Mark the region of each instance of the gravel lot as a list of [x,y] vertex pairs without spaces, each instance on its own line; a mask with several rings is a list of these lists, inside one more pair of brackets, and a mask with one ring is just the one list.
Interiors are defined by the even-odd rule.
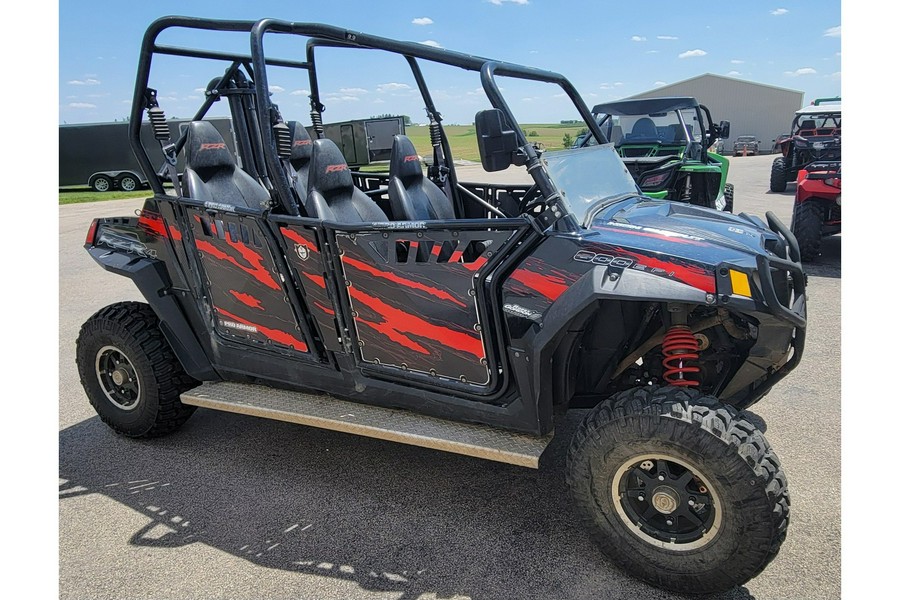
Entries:
[[[81,247],[91,217],[131,214],[142,202],[129,200],[59,207],[59,263],[59,597],[64,599],[261,598],[359,599],[504,599],[583,598],[650,599],[677,598],[625,576],[598,553],[571,513],[562,474],[565,448],[583,411],[572,411],[561,424],[537,471],[366,438],[200,409],[179,432],[159,440],[139,441],[118,437],[102,424],[86,400],[74,368],[74,341],[81,323],[102,306],[115,301],[140,298],[131,282],[101,270]],[[788,537],[777,558],[758,578],[721,596],[730,599],[838,598],[841,584],[841,354],[841,238],[826,239],[822,261],[809,267],[809,324],[806,353],[800,366],[752,411],[784,464],[793,504]],[[770,209],[789,225],[793,188],[782,194],[767,193],[770,155],[733,159],[730,179],[736,187],[735,211],[761,214]]]

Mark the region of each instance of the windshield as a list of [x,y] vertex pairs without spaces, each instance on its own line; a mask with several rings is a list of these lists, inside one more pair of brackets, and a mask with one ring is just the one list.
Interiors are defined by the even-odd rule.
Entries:
[[757,139],[753,136],[739,136],[737,139],[738,142],[755,142],[756,140]]
[[592,214],[606,202],[640,194],[640,190],[616,151],[613,143],[583,148],[544,153],[542,157],[550,177],[562,195],[562,202],[583,228]]

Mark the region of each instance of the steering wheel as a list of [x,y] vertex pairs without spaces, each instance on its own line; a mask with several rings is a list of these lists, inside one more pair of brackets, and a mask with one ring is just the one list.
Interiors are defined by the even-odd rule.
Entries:
[[535,205],[534,199],[539,195],[539,188],[537,184],[532,184],[532,185],[523,196],[519,203],[519,213],[521,214],[526,212]]

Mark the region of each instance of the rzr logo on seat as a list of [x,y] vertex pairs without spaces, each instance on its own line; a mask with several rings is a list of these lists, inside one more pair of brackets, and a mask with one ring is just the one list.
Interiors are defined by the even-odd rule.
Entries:
[[204,143],[200,145],[200,151],[206,150],[225,149],[227,145],[223,142],[219,143]]
[[301,146],[310,145],[312,144],[312,140],[297,140],[294,142],[294,146]]
[[338,172],[348,170],[348,164],[335,164],[333,165],[327,165],[325,171],[326,175],[327,173]]
[[409,155],[404,157],[404,162],[411,162],[418,161],[419,157],[416,155]]

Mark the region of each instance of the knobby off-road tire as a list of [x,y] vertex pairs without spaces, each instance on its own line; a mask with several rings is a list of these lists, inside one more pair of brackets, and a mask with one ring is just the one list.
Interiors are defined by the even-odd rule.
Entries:
[[195,407],[180,403],[180,394],[200,384],[185,373],[159,328],[157,317],[149,305],[136,302],[122,302],[105,307],[88,319],[81,328],[76,344],[76,358],[80,379],[90,402],[104,423],[120,434],[132,437],[154,437],[166,434],[180,427],[194,412]]
[[786,162],[784,157],[779,157],[773,160],[770,176],[770,191],[775,192],[782,192],[786,190],[787,184],[787,169]]
[[726,212],[733,213],[734,203],[734,188],[733,184],[726,184],[724,190],[725,205],[724,210]]
[[684,593],[701,594],[719,592],[744,583],[759,574],[777,553],[786,535],[790,503],[784,474],[778,460],[761,433],[733,409],[693,390],[668,386],[660,388],[637,388],[619,393],[595,407],[577,429],[567,454],[566,478],[574,500],[586,526],[604,553],[628,573],[655,586]]
[[821,202],[814,200],[807,200],[795,206],[791,226],[791,230],[797,239],[801,256],[801,261],[810,262],[820,255],[821,247],[822,232],[825,216],[825,207]]

